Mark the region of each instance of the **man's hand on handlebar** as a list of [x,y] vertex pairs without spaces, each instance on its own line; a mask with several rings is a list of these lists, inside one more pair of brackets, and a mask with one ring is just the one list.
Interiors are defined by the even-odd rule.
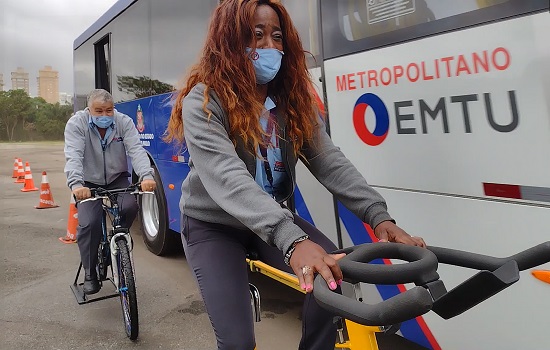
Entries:
[[154,180],[150,179],[145,179],[141,181],[140,186],[142,191],[146,191],[151,192],[155,190],[156,188],[156,183]]
[[426,244],[421,237],[411,236],[391,221],[384,221],[376,226],[374,230],[375,235],[379,240],[381,242],[393,242],[422,247],[425,248]]
[[72,192],[75,198],[75,200],[80,201],[91,197],[91,192],[89,188],[87,187],[78,187],[80,188],[75,188]]
[[322,247],[308,239],[296,244],[295,249],[290,259],[290,265],[299,280],[301,288],[308,293],[313,292],[313,282],[316,273],[319,273],[325,280],[331,290],[336,289],[337,285],[341,283],[343,276],[342,272],[336,261],[345,256],[345,253],[337,254],[327,254]]

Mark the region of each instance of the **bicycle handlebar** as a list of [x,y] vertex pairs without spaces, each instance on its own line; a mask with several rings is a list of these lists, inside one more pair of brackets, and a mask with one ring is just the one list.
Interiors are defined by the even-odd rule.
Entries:
[[[436,272],[438,263],[437,257],[429,250],[418,247],[401,244],[382,244],[367,244],[357,246],[346,255],[345,259],[341,259],[339,262],[341,269],[346,271],[345,275],[349,280],[366,281],[375,284],[388,284],[409,283],[414,282],[417,286],[439,278]],[[389,265],[377,264],[365,264],[371,261],[379,258],[399,259],[407,261],[410,263]]]
[[99,188],[90,188],[91,197],[80,201],[76,201],[76,204],[85,203],[83,202],[93,201],[101,199],[109,199],[114,195],[123,193],[127,193],[135,195],[150,194],[154,194],[154,192],[148,191],[142,191],[140,184],[133,184],[129,186],[124,188],[109,189]]
[[[314,297],[321,306],[330,311],[357,323],[373,326],[382,326],[400,323],[426,313],[432,310],[445,319],[453,317],[469,309],[511,285],[519,279],[519,271],[538,266],[550,261],[550,242],[546,242],[506,258],[499,258],[452,249],[431,246],[427,249],[395,243],[386,243],[364,244],[341,250],[348,254],[338,261],[346,281],[353,283],[361,282],[375,284],[398,284],[414,282],[417,286],[378,304],[368,304],[339,294],[330,290],[321,275],[317,275],[314,281]],[[447,292],[436,271],[439,263],[483,270],[452,290]],[[368,264],[375,258],[387,258],[404,260],[409,263],[388,265]]]
[[318,304],[322,307],[334,313],[359,324],[374,326],[390,325],[399,323],[416,317],[426,313],[431,310],[433,303],[430,293],[424,287],[415,287],[380,303],[372,305],[352,299],[329,290],[326,283],[319,274],[314,281],[314,287],[313,294]]

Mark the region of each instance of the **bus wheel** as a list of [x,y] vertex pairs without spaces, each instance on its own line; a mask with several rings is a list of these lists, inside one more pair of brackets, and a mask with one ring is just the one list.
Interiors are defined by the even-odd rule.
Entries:
[[179,234],[170,230],[168,224],[168,215],[165,195],[160,176],[156,167],[152,165],[154,172],[154,179],[157,185],[154,195],[146,194],[139,196],[142,228],[144,241],[148,249],[156,255],[163,255],[180,250],[182,246],[181,239]]

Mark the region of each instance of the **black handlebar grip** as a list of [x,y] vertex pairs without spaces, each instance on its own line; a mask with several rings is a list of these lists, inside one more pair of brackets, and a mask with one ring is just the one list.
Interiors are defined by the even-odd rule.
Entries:
[[550,240],[549,242],[545,242],[521,252],[509,258],[509,259],[514,260],[517,262],[519,270],[521,271],[541,265],[550,261]]
[[315,298],[319,305],[327,310],[343,317],[357,323],[370,326],[382,326],[395,324],[403,322],[424,314],[431,310],[433,303],[430,293],[423,287],[415,287],[389,299],[373,305],[364,303],[337,293],[330,290],[321,275],[317,275],[314,281],[314,286],[313,293]]
[[428,249],[436,255],[439,262],[445,264],[481,270],[486,270],[493,271],[497,269],[501,266],[506,263],[506,259],[483,255],[475,253],[469,252],[446,248],[428,246]]
[[504,258],[500,258],[463,251],[453,249],[429,246],[428,249],[436,255],[440,263],[480,270],[485,270],[494,271],[512,259],[517,262],[520,271],[541,265],[550,261],[550,242],[545,242],[509,257]]
[[[345,280],[355,282],[362,282],[374,284],[394,284],[413,283],[420,285],[440,279],[436,271],[438,266],[438,260],[434,253],[424,248],[402,244],[392,243],[373,243],[359,245],[353,248],[350,253],[338,261],[343,272]],[[371,261],[378,258],[383,258],[398,259],[408,261],[408,263],[399,263],[390,265],[382,264],[367,264]]]

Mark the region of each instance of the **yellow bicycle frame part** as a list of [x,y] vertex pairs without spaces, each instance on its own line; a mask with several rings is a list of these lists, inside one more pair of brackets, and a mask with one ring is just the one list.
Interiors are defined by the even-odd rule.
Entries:
[[[349,340],[335,344],[335,349],[364,350],[379,350],[375,333],[383,331],[381,327],[373,326],[366,326],[353,322],[349,320],[345,320]],[[300,288],[298,278],[294,275],[277,269],[259,260],[246,259],[248,265],[251,271],[260,273],[288,286],[305,294],[305,291]]]

